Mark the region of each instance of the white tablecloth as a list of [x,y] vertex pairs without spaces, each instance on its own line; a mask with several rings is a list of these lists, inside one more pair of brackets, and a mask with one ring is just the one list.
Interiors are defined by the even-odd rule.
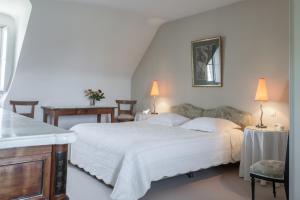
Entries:
[[250,180],[249,171],[252,164],[261,160],[274,160],[285,161],[286,150],[288,137],[288,131],[277,131],[270,129],[258,129],[254,127],[247,127],[244,132],[244,139],[241,151],[241,159],[239,172],[239,176],[244,178],[246,180]]

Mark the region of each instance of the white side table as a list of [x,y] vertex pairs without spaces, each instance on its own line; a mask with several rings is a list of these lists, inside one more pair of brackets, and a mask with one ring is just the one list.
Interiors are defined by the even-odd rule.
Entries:
[[286,150],[288,138],[288,130],[280,131],[276,130],[272,128],[262,129],[254,127],[247,127],[244,131],[244,139],[241,151],[241,158],[239,172],[239,176],[244,178],[246,180],[250,180],[249,171],[251,165],[261,160],[274,160],[285,161]]

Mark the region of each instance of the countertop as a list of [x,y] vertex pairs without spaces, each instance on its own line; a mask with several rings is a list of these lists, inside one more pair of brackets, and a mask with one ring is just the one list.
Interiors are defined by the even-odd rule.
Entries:
[[76,141],[76,135],[71,131],[66,130],[32,119],[12,112],[4,109],[0,108],[0,149],[15,148],[20,147],[39,146],[44,145],[67,144],[72,143]]

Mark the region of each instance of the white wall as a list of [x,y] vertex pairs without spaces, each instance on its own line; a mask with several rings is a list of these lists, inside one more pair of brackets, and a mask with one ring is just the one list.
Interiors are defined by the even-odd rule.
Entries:
[[[83,91],[88,88],[97,89],[102,89],[105,93],[106,99],[100,104],[105,105],[115,105],[115,99],[130,99],[131,76],[152,39],[157,29],[157,27],[147,23],[145,18],[135,14],[98,6],[75,3],[67,3],[50,0],[32,0],[32,11],[27,31],[16,74],[6,100],[5,107],[11,109],[7,102],[11,99],[22,100],[40,100],[40,105],[88,105],[89,101],[84,96]],[[67,128],[77,122],[91,121],[95,121],[95,118],[74,118],[74,120],[66,120],[63,118],[60,125]],[[42,118],[40,106],[37,110],[36,119],[41,120]]]
[[292,101],[291,110],[291,123],[292,123],[290,139],[290,184],[290,190],[291,200],[296,200],[300,199],[300,193],[299,189],[300,181],[300,171],[299,173],[300,165],[300,131],[299,133],[300,127],[299,121],[300,119],[300,101],[299,103],[300,95],[300,36],[299,38],[300,32],[300,1],[296,0],[292,0],[291,3],[291,64],[291,103]]
[[[289,125],[289,91],[289,6],[288,1],[276,0],[252,0],[238,3],[211,11],[164,24],[158,31],[149,48],[135,72],[132,79],[132,98],[136,98],[139,102],[138,109],[143,109],[147,107],[151,107],[150,88],[152,80],[159,80],[161,95],[158,99],[157,103],[158,112],[167,111],[170,105],[188,102],[206,108],[210,108],[222,105],[230,105],[254,113],[255,117],[259,120],[259,103],[254,101],[258,78],[266,77],[270,95],[270,102],[265,104],[265,120],[268,124],[279,122],[285,125]],[[224,69],[224,86],[220,88],[192,88],[191,55],[191,41],[219,35],[223,37]]]

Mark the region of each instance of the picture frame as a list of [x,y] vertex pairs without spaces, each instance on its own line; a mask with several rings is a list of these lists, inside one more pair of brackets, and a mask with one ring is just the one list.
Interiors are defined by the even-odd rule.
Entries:
[[192,46],[192,87],[223,87],[223,80],[222,72],[223,74],[222,57],[222,40],[221,36],[217,36],[219,37],[214,37],[200,40],[192,41],[191,48]]

